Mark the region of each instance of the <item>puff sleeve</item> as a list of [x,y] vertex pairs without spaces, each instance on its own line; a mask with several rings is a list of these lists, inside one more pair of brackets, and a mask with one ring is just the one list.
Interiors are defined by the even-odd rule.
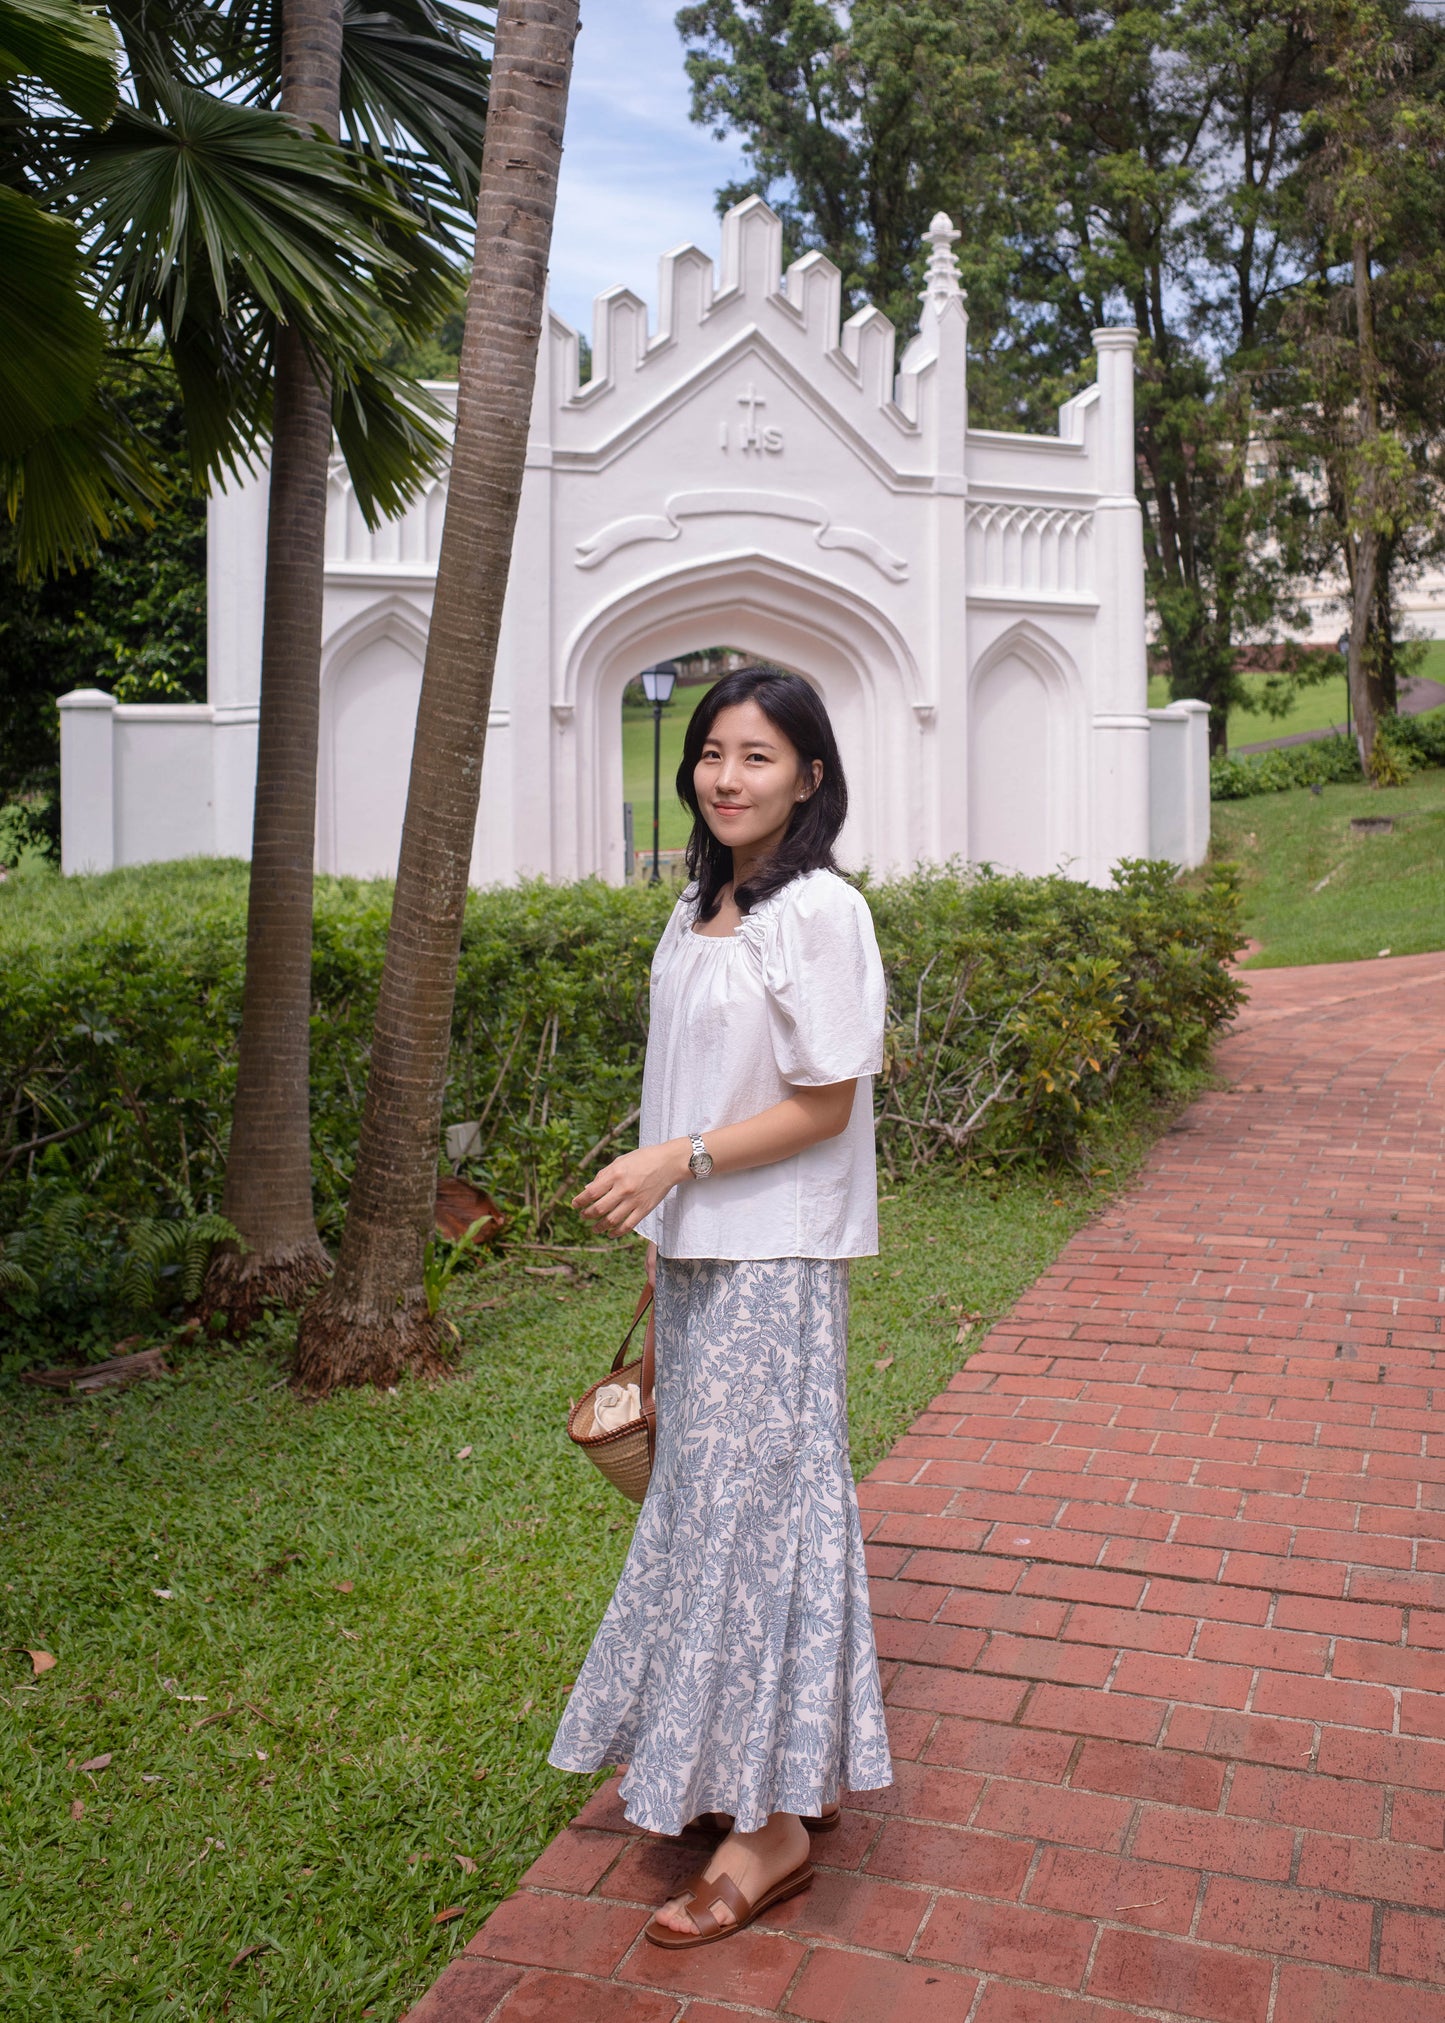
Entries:
[[834,874],[818,871],[788,892],[764,965],[769,1028],[777,1068],[785,1083],[820,1087],[877,1074],[881,1070],[886,991],[870,910],[859,892]]

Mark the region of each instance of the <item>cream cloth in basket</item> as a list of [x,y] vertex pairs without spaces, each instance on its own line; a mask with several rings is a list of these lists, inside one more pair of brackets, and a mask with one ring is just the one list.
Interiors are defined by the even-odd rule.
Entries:
[[638,1421],[642,1416],[639,1386],[635,1383],[607,1383],[598,1388],[593,1401],[595,1431],[610,1432]]

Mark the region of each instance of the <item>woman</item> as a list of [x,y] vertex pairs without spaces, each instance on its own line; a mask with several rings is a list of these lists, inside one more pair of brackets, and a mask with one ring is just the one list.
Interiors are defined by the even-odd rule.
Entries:
[[845,1379],[849,1259],[878,1249],[871,1079],[881,1065],[885,985],[867,905],[837,873],[832,852],[848,804],[827,711],[801,678],[756,666],[725,676],[693,713],[676,784],[695,821],[686,859],[693,881],[675,908],[655,954],[639,1148],[607,1165],[575,1200],[587,1219],[615,1234],[642,1231],[655,1277],[658,1440],[655,1467],[623,1573],[572,1694],[549,1760],[577,1772],[625,1761],[621,1792],[630,1821],[668,1836],[709,1812],[728,1814],[731,1828],[706,1867],[654,1916],[645,1936],[676,1949],[721,1940],[811,1881],[809,1830],[836,1824],[839,1787],[874,1790],[892,1782],[847,1433]]

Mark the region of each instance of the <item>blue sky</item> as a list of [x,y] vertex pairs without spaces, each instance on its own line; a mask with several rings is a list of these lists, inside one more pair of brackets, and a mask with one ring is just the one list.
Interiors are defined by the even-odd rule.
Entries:
[[582,28],[576,48],[553,244],[550,297],[553,308],[590,339],[592,299],[603,289],[622,282],[644,297],[655,316],[658,256],[684,242],[696,242],[716,258],[719,241],[714,192],[744,171],[740,149],[732,139],[721,143],[688,118],[689,87],[683,68],[683,47],[673,23],[679,0],[584,0]]

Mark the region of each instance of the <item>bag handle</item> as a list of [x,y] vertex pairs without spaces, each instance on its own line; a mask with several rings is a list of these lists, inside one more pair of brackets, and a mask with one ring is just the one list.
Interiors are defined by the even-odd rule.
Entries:
[[655,1458],[657,1411],[655,1393],[655,1312],[654,1289],[648,1282],[639,1296],[632,1321],[611,1365],[611,1373],[615,1375],[626,1361],[628,1350],[637,1327],[645,1314],[647,1318],[639,1386],[641,1408],[647,1434],[649,1470]]

